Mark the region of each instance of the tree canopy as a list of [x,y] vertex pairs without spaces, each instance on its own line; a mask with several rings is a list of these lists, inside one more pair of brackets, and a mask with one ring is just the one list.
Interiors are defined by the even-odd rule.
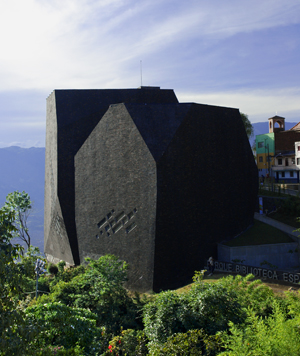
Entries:
[[250,139],[254,134],[254,129],[249,119],[247,114],[241,113],[240,113],[246,132],[248,139]]
[[[194,283],[180,291],[164,291],[157,294],[135,295],[125,288],[129,266],[115,255],[105,255],[96,260],[86,257],[86,264],[64,269],[65,263],[61,260],[54,272],[39,278],[43,295],[37,298],[34,291],[36,275],[34,267],[39,251],[31,247],[23,255],[23,247],[12,242],[17,229],[15,222],[16,214],[13,205],[0,210],[0,356],[22,355],[35,356],[115,356],[119,355],[156,356],[171,356],[175,355],[190,356],[206,355],[215,356],[245,356],[254,355],[273,356],[300,355],[300,294],[295,290],[286,292],[284,297],[275,294],[273,290],[251,275],[245,277],[229,275],[213,282],[205,279],[205,270],[195,272]],[[53,265],[48,265],[48,270],[54,271]]]
[[16,228],[13,233],[13,237],[19,238],[26,243],[28,249],[30,248],[31,242],[31,238],[29,232],[28,225],[27,227],[28,218],[30,214],[32,207],[32,202],[29,195],[24,191],[22,192],[16,191],[7,195],[5,205],[0,209],[7,213],[9,212],[14,215],[14,221],[13,223]]

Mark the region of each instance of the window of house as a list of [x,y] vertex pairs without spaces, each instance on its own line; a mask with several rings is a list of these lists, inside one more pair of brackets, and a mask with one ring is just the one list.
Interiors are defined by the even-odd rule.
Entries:
[[282,178],[286,177],[285,176],[285,172],[282,172],[281,175]]
[[300,150],[300,146],[299,145],[297,149],[298,149],[299,152]]
[[294,172],[292,171],[290,171],[290,177],[294,177]]
[[286,158],[285,161],[285,166],[288,166],[289,165],[288,158]]
[[259,156],[259,161],[260,163],[263,162],[263,156]]
[[258,142],[258,148],[263,148],[264,146],[264,141],[260,142]]
[[295,163],[295,158],[292,158],[291,161],[294,166]]
[[297,165],[300,165],[300,158],[297,158]]
[[282,158],[278,158],[278,165],[282,165]]

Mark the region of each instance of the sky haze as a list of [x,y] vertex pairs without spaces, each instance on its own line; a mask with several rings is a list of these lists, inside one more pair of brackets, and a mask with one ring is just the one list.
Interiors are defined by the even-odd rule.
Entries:
[[0,60],[0,147],[15,145],[23,147],[45,146],[46,98],[55,89],[137,88],[141,85],[150,86],[159,86],[163,89],[174,89],[180,102],[193,102],[239,108],[241,112],[248,114],[252,123],[264,121],[276,114],[283,116],[290,122],[300,122],[300,0],[294,0],[212,0],[180,0],[64,0],[12,0],[2,1],[0,16],[1,55]]

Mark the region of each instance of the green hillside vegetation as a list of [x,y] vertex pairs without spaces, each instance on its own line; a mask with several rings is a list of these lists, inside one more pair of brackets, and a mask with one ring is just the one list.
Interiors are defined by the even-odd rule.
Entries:
[[300,203],[299,192],[297,196],[293,196],[277,192],[273,192],[268,190],[263,189],[262,190],[260,186],[260,195],[266,196],[270,196],[274,197],[274,205],[276,206],[276,210],[268,213],[267,215],[271,218],[279,221],[288,225],[296,228],[300,228],[300,223],[299,219],[300,213]]
[[294,242],[294,240],[287,234],[277,229],[270,225],[264,223],[254,219],[254,225],[237,237],[225,243],[227,245],[232,247],[239,246],[245,246],[266,244],[285,243]]
[[280,294],[276,293],[269,287],[250,275],[245,277],[228,275],[213,281],[204,281],[204,271],[195,272],[192,284],[186,289],[141,295],[127,291],[126,286],[128,264],[112,255],[107,255],[95,260],[86,258],[86,264],[72,268],[65,268],[65,264],[62,260],[58,265],[46,264],[48,272],[38,278],[38,298],[35,297],[36,275],[35,270],[36,260],[42,259],[37,248],[31,247],[25,252],[21,246],[12,242],[16,232],[14,210],[2,208],[0,212],[0,351],[0,356],[23,355],[35,356],[54,355],[84,356],[133,355],[142,356],[179,355],[216,355],[263,356],[300,355],[300,294],[296,291],[290,291]]
[[283,297],[276,294],[259,280],[253,280],[253,276],[227,276],[213,282],[203,282],[203,271],[195,273],[194,282],[185,292],[165,291],[156,294],[142,295],[129,293],[125,286],[128,265],[114,256],[106,255],[96,261],[89,259],[86,266],[64,269],[62,263],[55,269],[53,265],[47,267],[57,274],[49,274],[39,279],[39,290],[44,290],[36,300],[34,291],[35,281],[34,269],[35,261],[38,256],[30,251],[18,262],[14,261],[10,253],[18,253],[17,247],[6,244],[7,248],[1,250],[1,324],[0,328],[1,342],[0,355],[189,355],[300,355],[300,296],[298,292],[286,292]]

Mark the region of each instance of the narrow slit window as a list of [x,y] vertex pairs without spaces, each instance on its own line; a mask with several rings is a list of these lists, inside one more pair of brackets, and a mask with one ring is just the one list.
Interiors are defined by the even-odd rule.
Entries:
[[107,220],[108,220],[112,217],[112,213],[111,212],[107,214]]
[[99,229],[105,224],[106,220],[106,218],[103,218],[97,225]]
[[134,214],[135,213],[131,212],[128,214],[128,219],[131,220],[129,219],[133,218]]
[[118,214],[115,218],[116,222],[117,222],[123,218],[125,214],[124,215],[124,211],[122,211],[122,212]]
[[133,223],[126,228],[126,232],[127,234],[131,232],[137,225],[134,221]]
[[123,226],[122,222],[119,222],[112,230],[112,231],[114,234],[120,230]]

